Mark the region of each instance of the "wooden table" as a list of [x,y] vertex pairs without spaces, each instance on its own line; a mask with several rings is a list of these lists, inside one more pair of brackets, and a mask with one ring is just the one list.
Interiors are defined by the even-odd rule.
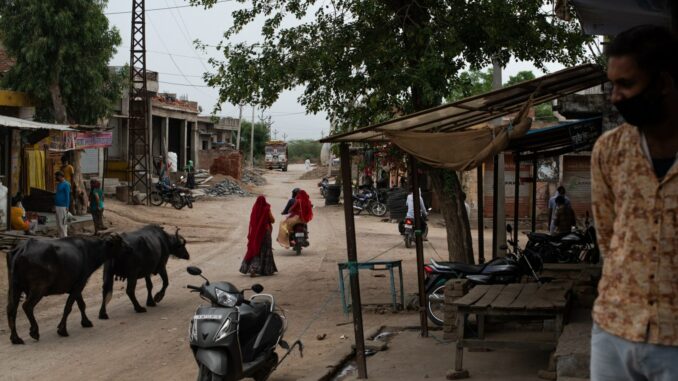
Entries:
[[397,294],[395,284],[394,268],[398,269],[400,292],[400,304],[404,309],[404,292],[402,266],[402,260],[381,260],[383,261],[360,262],[350,263],[346,262],[338,263],[339,281],[339,289],[344,313],[348,314],[350,306],[346,300],[346,292],[343,274],[345,270],[354,271],[358,271],[362,269],[368,269],[374,271],[389,271],[390,277],[390,286],[392,306],[393,311],[398,311]]
[[[455,378],[468,378],[468,372],[463,369],[463,347],[469,348],[545,350],[554,350],[563,328],[565,314],[569,307],[573,283],[569,281],[557,281],[543,284],[531,283],[500,285],[480,285],[475,287],[466,295],[453,302],[457,309],[457,329],[458,337],[455,361]],[[485,340],[485,316],[518,317],[540,319],[555,319],[553,339],[548,341],[511,341]],[[476,314],[478,325],[478,334],[476,338],[467,337],[465,329],[469,314]]]

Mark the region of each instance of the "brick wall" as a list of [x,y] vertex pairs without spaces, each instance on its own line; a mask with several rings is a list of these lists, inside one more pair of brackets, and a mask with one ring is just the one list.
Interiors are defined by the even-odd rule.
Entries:
[[234,150],[225,151],[221,150],[198,150],[199,160],[198,159],[199,169],[204,169],[209,170],[210,174],[220,174],[230,176],[239,180],[242,176],[242,153]]

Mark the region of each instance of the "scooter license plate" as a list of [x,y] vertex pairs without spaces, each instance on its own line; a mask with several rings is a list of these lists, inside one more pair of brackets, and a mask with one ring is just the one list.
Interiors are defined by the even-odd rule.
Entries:
[[303,233],[295,233],[295,237],[300,238],[306,237],[305,236],[305,234]]
[[404,228],[410,230],[412,229],[412,226],[410,225],[404,225]]

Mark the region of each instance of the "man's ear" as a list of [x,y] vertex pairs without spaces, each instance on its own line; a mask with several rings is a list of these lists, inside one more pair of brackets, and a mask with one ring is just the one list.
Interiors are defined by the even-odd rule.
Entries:
[[678,91],[674,77],[665,71],[660,74],[659,78],[660,82],[660,86],[662,95],[667,95],[673,92]]

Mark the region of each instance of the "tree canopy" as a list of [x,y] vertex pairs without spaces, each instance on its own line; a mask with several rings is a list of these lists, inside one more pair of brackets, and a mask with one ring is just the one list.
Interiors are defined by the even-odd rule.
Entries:
[[[270,140],[270,135],[268,126],[267,124],[260,122],[255,123],[254,136],[254,153],[255,157],[260,157],[264,155],[265,147],[266,142]],[[249,158],[251,135],[251,122],[245,121],[243,119],[241,126],[241,133],[240,150],[244,153],[245,157]]]
[[110,27],[107,17],[103,14],[107,0],[0,0],[0,39],[8,52],[17,62],[3,78],[3,86],[28,93],[37,104],[37,118],[41,120],[85,124],[95,124],[97,120],[110,112],[113,102],[120,97],[124,82],[125,70],[112,70],[107,66],[121,41],[118,31]]
[[320,157],[320,153],[322,146],[318,141],[314,140],[303,139],[301,140],[293,140],[288,143],[289,160],[293,162],[302,162],[309,158],[313,162],[318,162]]

